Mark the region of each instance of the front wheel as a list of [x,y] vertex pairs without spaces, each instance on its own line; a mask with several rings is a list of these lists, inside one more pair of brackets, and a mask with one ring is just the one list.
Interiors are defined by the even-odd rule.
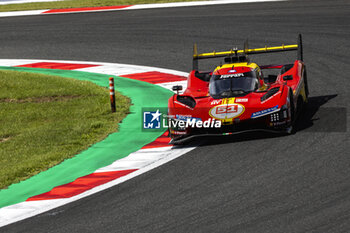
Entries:
[[295,126],[294,128],[295,123],[296,115],[294,103],[292,91],[290,88],[289,103],[289,108],[288,110],[290,118],[290,122],[284,129],[284,133],[288,135],[296,133],[295,132]]

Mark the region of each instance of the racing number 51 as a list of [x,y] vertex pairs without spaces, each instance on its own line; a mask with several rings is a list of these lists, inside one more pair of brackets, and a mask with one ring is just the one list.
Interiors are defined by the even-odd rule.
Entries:
[[216,114],[234,113],[238,112],[238,105],[231,105],[229,106],[221,106],[216,108]]

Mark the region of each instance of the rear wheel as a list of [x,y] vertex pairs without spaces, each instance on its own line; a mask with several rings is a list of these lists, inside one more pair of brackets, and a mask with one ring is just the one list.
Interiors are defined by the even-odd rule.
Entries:
[[294,121],[295,119],[295,122],[300,115],[303,110],[304,106],[304,102],[305,103],[302,96],[299,96],[298,99],[297,103],[297,107],[295,117]]

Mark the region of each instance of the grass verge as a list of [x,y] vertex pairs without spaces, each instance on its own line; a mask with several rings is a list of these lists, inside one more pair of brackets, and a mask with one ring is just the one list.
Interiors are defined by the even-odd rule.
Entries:
[[13,11],[35,10],[50,9],[76,8],[83,7],[90,7],[107,6],[130,5],[138,4],[161,3],[175,2],[196,1],[194,0],[64,0],[66,1],[44,2],[30,3],[20,4],[16,4],[0,5],[0,12]]
[[64,160],[73,156],[86,149],[93,144],[102,140],[109,134],[117,131],[118,123],[125,117],[129,110],[130,102],[128,98],[116,93],[116,100],[118,112],[114,115],[110,111],[109,96],[108,89],[100,87],[90,82],[39,74],[0,70],[0,188],[5,188],[11,184],[16,183],[60,163]]

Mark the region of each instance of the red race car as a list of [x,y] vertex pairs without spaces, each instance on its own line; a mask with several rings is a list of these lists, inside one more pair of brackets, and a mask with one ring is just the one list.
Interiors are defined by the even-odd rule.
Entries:
[[[168,100],[168,125],[173,144],[197,135],[227,135],[249,131],[267,131],[287,133],[292,133],[294,123],[303,106],[308,100],[308,89],[305,66],[303,62],[302,41],[299,34],[298,44],[250,49],[245,45],[243,50],[236,50],[198,54],[195,44],[193,59],[193,69],[188,78],[186,90],[181,95],[182,86],[174,86],[173,90],[178,92]],[[271,65],[260,66],[248,59],[248,54],[258,54],[289,51],[298,50],[298,59],[291,64]],[[224,63],[216,67],[212,72],[198,72],[198,60],[224,57]],[[264,77],[262,71],[267,69],[271,71],[278,69],[278,74]]]

